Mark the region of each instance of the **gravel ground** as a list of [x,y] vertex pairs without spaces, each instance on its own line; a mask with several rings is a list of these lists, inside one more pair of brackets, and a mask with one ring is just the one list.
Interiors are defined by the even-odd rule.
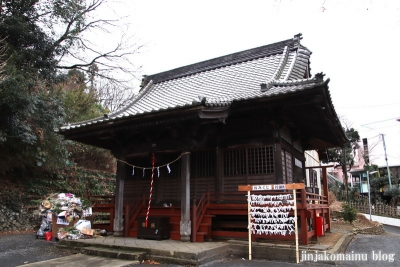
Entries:
[[36,239],[36,235],[35,232],[26,232],[24,233],[4,233],[0,234],[0,262],[2,267],[10,267],[23,265],[29,263],[52,259],[70,255],[72,253],[66,250],[61,250],[56,247],[57,242],[47,241],[43,238]]

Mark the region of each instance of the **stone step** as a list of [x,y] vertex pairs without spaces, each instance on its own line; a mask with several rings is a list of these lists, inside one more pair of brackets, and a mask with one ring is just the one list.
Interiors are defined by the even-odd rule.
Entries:
[[[170,240],[157,241],[151,240],[144,242],[141,240],[131,243],[136,245],[130,245],[131,241],[136,240],[133,238],[116,238],[110,237],[105,239],[93,240],[95,239],[85,240],[60,240],[57,247],[61,249],[68,249],[75,253],[79,253],[104,257],[122,259],[129,259],[133,261],[141,262],[144,260],[153,260],[161,263],[168,264],[183,265],[198,266],[231,255],[229,246],[222,244],[216,247],[210,242],[210,247],[202,245],[194,245],[189,242],[178,242]],[[125,239],[124,245],[114,245],[116,240],[120,240]],[[138,258],[131,254],[139,253]],[[142,246],[137,244],[142,242]],[[199,251],[199,246],[202,247]],[[159,245],[161,242],[162,246]],[[150,246],[152,244],[155,246]]]
[[145,259],[147,253],[143,251],[138,251],[118,248],[110,247],[90,246],[86,246],[88,247],[84,247],[80,248],[80,252],[83,254],[111,258],[121,259],[125,260],[136,261],[139,263]]
[[154,260],[154,261],[166,264],[182,265],[189,266],[199,266],[216,260],[220,260],[231,255],[229,246],[223,246],[216,248],[200,252],[195,253],[197,252],[169,251],[153,250],[146,255],[146,259]]

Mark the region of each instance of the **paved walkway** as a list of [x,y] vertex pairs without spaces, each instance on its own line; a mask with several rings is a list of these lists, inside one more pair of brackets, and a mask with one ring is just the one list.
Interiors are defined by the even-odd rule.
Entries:
[[[382,224],[388,225],[395,226],[399,227],[400,225],[400,219],[387,217],[379,216],[375,215],[371,215],[372,221],[374,221],[378,222]],[[370,219],[370,215],[368,214],[361,214],[363,215],[368,219]]]
[[67,242],[71,242],[82,243],[88,245],[98,245],[117,246],[129,248],[134,248],[142,250],[150,250],[154,251],[158,250],[174,252],[182,252],[197,253],[201,253],[205,251],[223,247],[228,245],[226,242],[202,242],[204,243],[196,242],[195,243],[189,242],[184,242],[173,240],[152,240],[140,239],[129,237],[120,237],[108,236],[106,237],[99,237],[88,239],[82,239],[70,241],[64,240]]

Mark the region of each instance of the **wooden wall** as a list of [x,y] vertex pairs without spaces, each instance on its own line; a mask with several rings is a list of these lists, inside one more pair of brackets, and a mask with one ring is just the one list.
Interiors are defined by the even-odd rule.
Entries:
[[[209,191],[210,193],[219,192],[224,193],[237,192],[239,185],[250,184],[269,184],[276,183],[276,168],[283,164],[276,164],[275,160],[282,161],[281,156],[276,159],[276,150],[274,145],[263,145],[261,146],[244,147],[231,149],[223,149],[220,151],[222,159],[220,164],[217,164],[217,154],[216,150],[209,150],[194,152],[191,153],[191,172],[190,189],[191,199],[199,200],[203,194]],[[170,164],[170,173],[165,165],[159,169],[160,175],[158,178],[158,169],[155,170],[153,189],[153,202],[161,205],[164,203],[179,202],[181,195],[181,187],[180,160]],[[145,194],[147,199],[149,195],[151,178],[151,170],[146,169],[144,175],[142,169],[136,168],[133,176],[131,167],[127,171],[127,177],[125,181],[125,194]],[[158,162],[161,165],[170,162],[179,157],[179,154],[170,154],[168,157],[164,155]],[[221,172],[218,172],[217,167],[223,168]],[[147,158],[145,161],[151,162],[151,158]]]

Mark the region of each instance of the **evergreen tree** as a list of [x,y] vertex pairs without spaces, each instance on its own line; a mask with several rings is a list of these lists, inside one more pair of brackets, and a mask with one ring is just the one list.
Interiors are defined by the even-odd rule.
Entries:
[[[94,64],[105,67],[105,73],[100,67],[95,73],[104,78],[113,80],[112,75],[113,65],[116,70],[124,69],[114,60],[123,59],[134,53],[124,51],[120,41],[114,49],[107,52],[97,50],[95,45],[83,37],[85,32],[98,29],[103,30],[105,25],[112,25],[112,21],[95,18],[92,14],[108,0],[13,0],[11,1],[1,1],[0,18],[0,38],[4,43],[5,50],[0,60],[0,65],[3,71],[0,75],[0,121],[0,174],[14,173],[18,170],[25,170],[33,173],[39,170],[46,170],[51,171],[68,163],[68,153],[59,135],[55,131],[63,124],[72,121],[90,118],[100,113],[102,108],[96,102],[97,97],[87,92],[84,73]],[[70,90],[60,90],[60,86],[64,81],[75,86]],[[60,74],[60,70],[70,70],[70,74]],[[91,77],[92,83],[95,77]],[[70,78],[75,77],[76,81]]]
[[349,140],[349,142],[342,147],[331,148],[327,150],[328,154],[328,159],[324,163],[336,163],[335,168],[340,167],[344,174],[344,183],[346,192],[348,198],[348,185],[347,172],[351,170],[354,165],[354,161],[355,153],[359,146],[358,142],[360,141],[360,137],[358,131],[352,128],[345,130],[346,135]]

